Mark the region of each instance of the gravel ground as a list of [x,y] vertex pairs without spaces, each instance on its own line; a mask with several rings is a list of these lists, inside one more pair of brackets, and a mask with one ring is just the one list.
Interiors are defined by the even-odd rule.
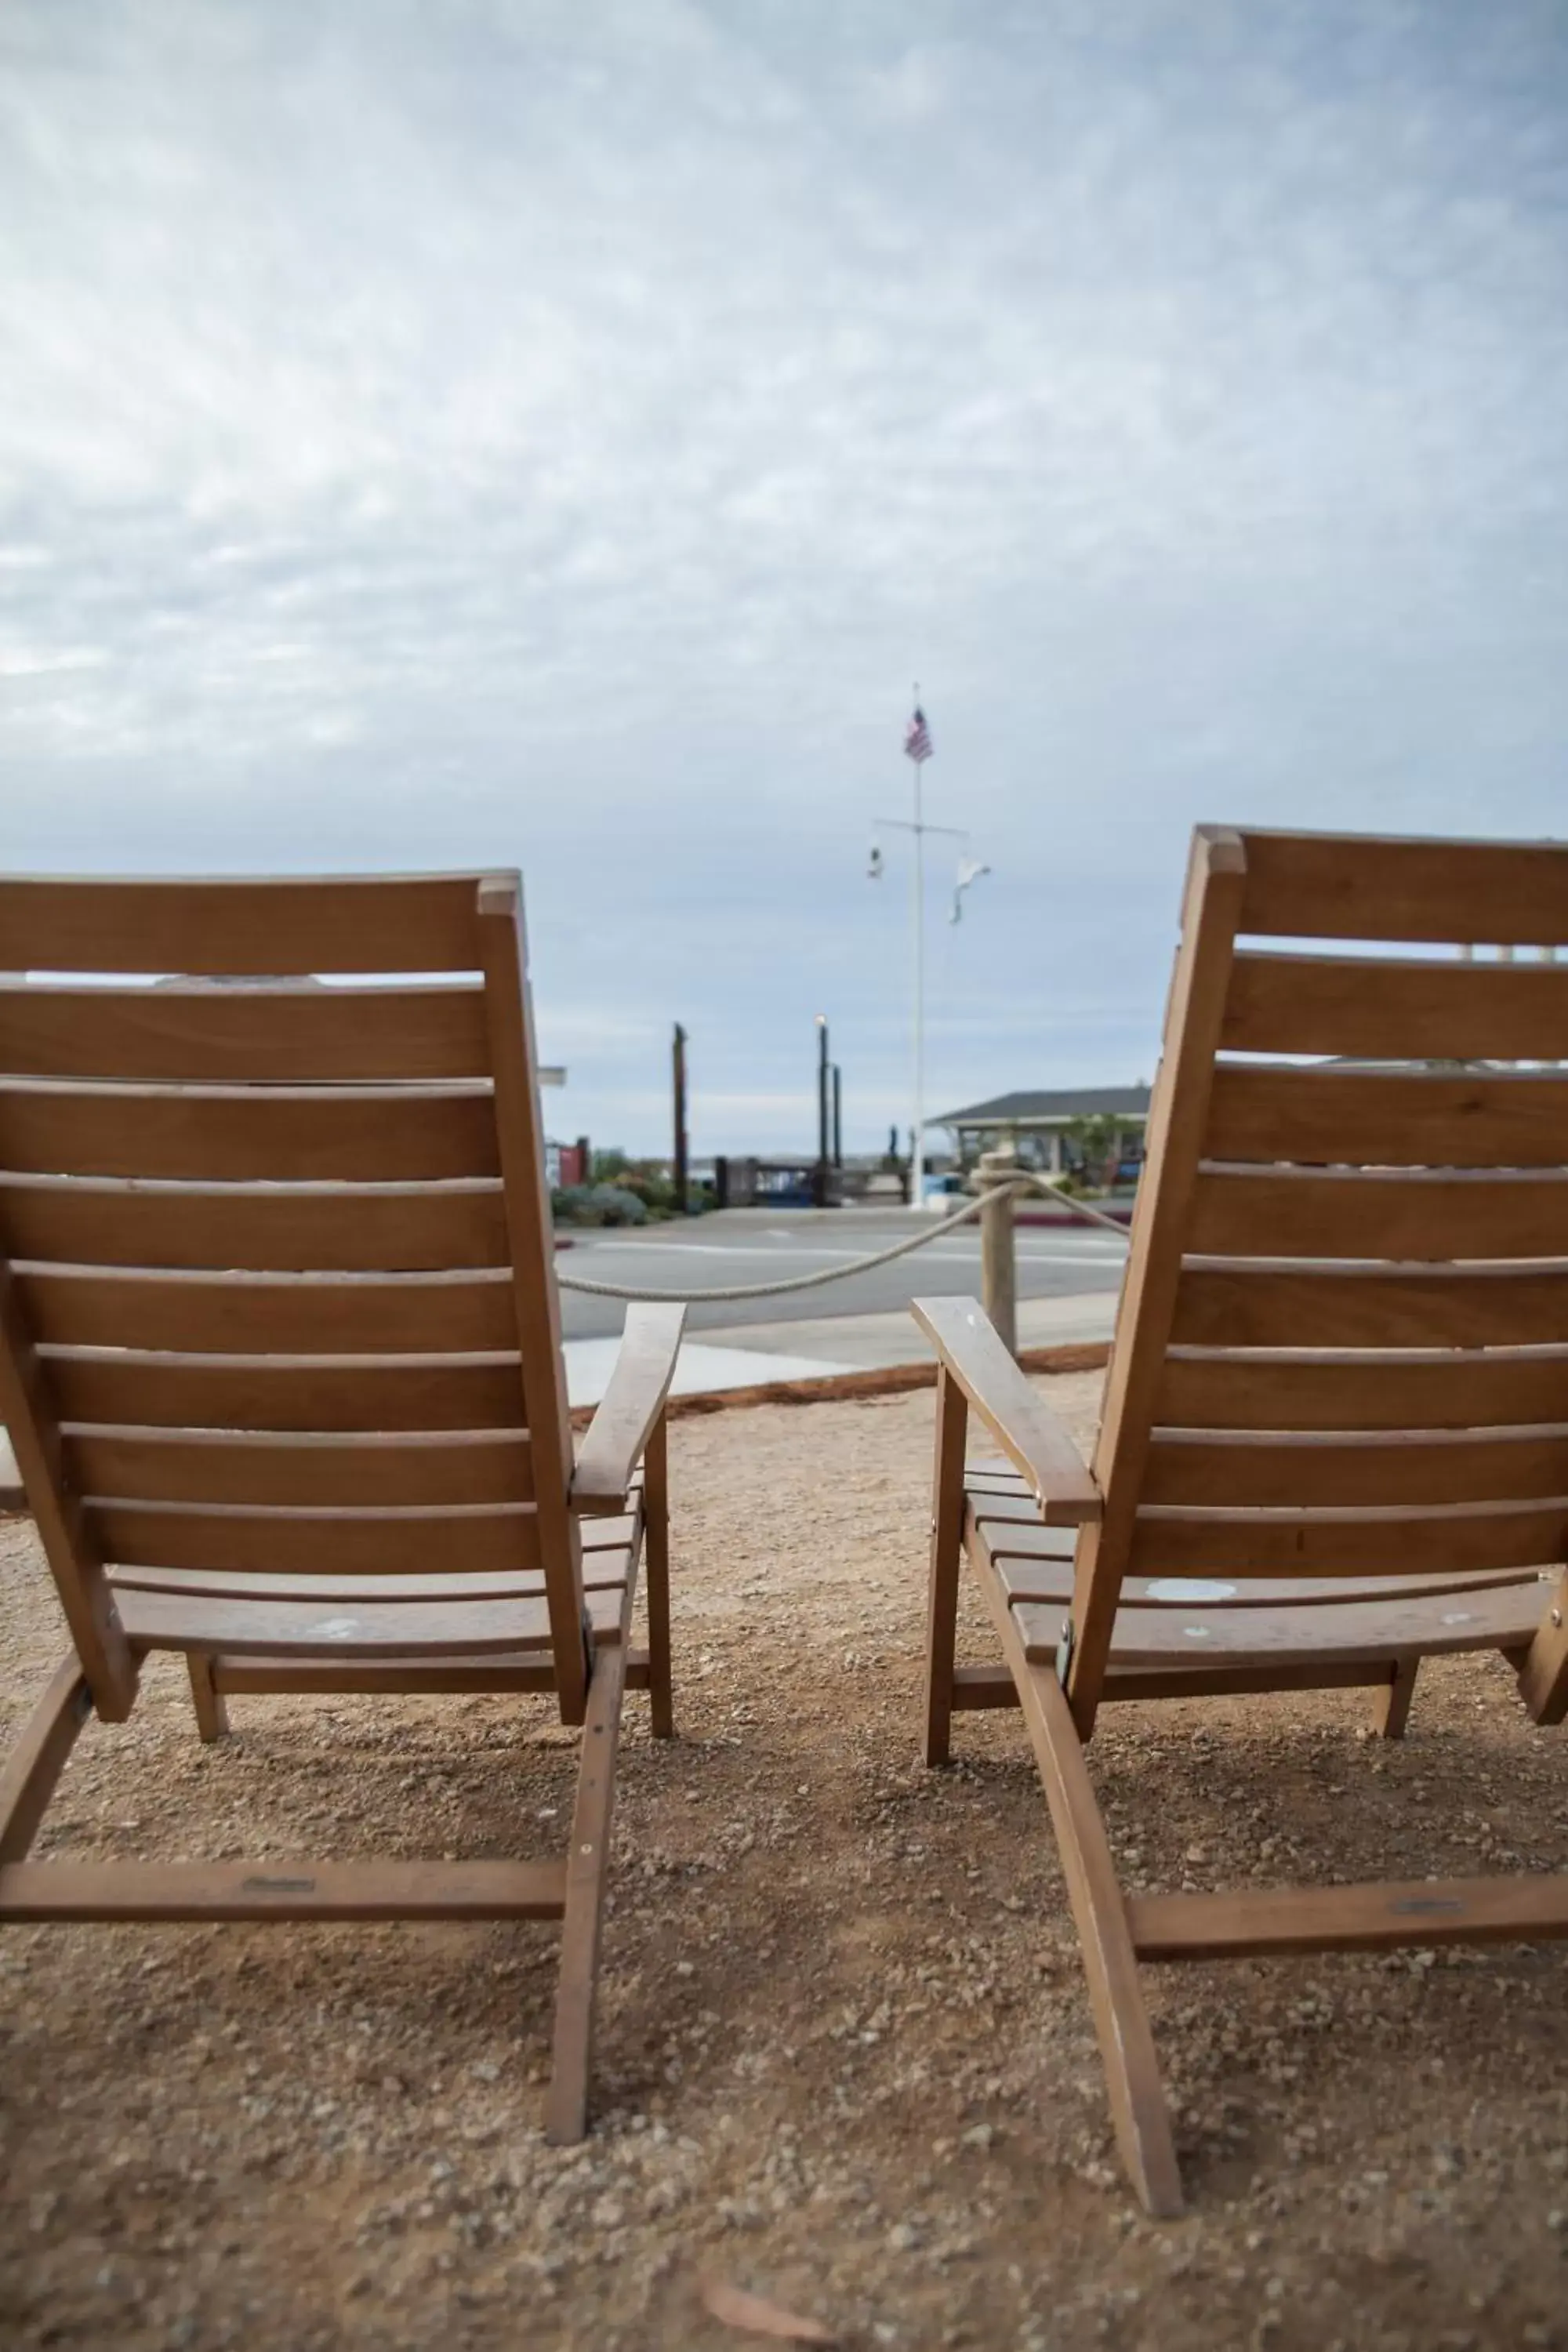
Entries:
[[[703,2310],[698,2280],[713,2274],[827,2323],[847,2347],[1267,2347],[1272,2352],[1568,2345],[1568,1956],[1563,1948],[1230,1964],[1147,1976],[1193,2210],[1174,2225],[1145,2222],[1123,2186],[1046,1810],[1016,1717],[963,1719],[955,1769],[930,1775],[915,1760],[931,1393],[878,1402],[763,1408],[679,1422],[671,1433],[679,1742],[652,1745],[641,1699],[629,1702],[600,2012],[595,2131],[581,2149],[546,2149],[540,2130],[557,1938],[537,1927],[13,1928],[0,1943],[0,2329],[14,2345],[715,2347],[742,2341]],[[1113,1711],[1091,1750],[1112,1837],[1131,1887],[1568,1864],[1568,1782],[1561,1738],[1531,1732],[1498,1661],[1426,1668],[1404,1746],[1368,1745],[1354,1695]],[[132,1725],[85,1733],[50,1813],[43,1850],[82,1854],[541,1853],[559,1839],[573,1789],[574,1742],[534,1701],[240,1700],[230,1743],[199,1748],[181,1669],[156,1661]],[[59,1622],[29,1528],[0,1525],[5,1715],[16,1721],[61,1650]],[[1047,1383],[1082,1433],[1093,1423],[1098,1374]]]

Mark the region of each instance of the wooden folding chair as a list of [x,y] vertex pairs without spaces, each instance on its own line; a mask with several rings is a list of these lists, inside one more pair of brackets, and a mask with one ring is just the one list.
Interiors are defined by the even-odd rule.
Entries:
[[[1458,956],[1449,943],[1483,940],[1527,950],[1568,942],[1568,847],[1247,833],[1198,829],[1127,1273],[1092,1470],[971,1301],[916,1303],[941,1361],[928,1633],[926,1758],[944,1762],[955,1708],[1020,1706],[1043,1778],[1082,1949],[1123,2160],[1151,2211],[1179,2210],[1181,2184],[1138,1972],[1139,1961],[1543,1938],[1568,1935],[1568,1875],[1131,1897],[1121,1891],[1082,1751],[1103,1701],[1364,1685],[1376,1691],[1377,1729],[1399,1737],[1422,1656],[1500,1649],[1536,1723],[1561,1724],[1568,1708],[1563,1560],[1568,1555],[1568,966]],[[1002,1666],[954,1667],[960,1550],[972,1564],[1004,1651]],[[1004,1463],[965,1471],[969,1409],[1002,1445]],[[1330,952],[1238,945],[1247,936],[1342,943]]]
[[[0,1777],[0,1920],[558,1918],[563,1922],[548,2132],[557,2141],[582,2137],[622,1694],[647,1687],[656,1735],[671,1734],[664,1405],[680,1337],[681,1309],[634,1307],[607,1393],[574,1462],[517,876],[421,878],[136,882],[1,880],[0,1009],[0,1402],[73,1643]],[[202,1738],[220,1738],[231,1693],[294,1691],[552,1693],[584,1742],[567,1852],[548,1862],[63,1864],[25,1859],[83,1720],[128,1717],[151,1651],[184,1653]],[[648,1649],[628,1647],[637,1570],[647,1543]]]

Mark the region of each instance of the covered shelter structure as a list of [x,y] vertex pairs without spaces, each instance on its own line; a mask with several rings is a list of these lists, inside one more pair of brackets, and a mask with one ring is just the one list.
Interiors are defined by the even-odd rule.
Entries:
[[1152,1088],[1142,1082],[1128,1086],[1009,1092],[944,1114],[931,1123],[952,1130],[958,1160],[967,1169],[984,1150],[1011,1142],[1023,1164],[1058,1175],[1074,1164],[1073,1137],[1085,1121],[1104,1122],[1108,1139],[1103,1156],[1116,1164],[1125,1159],[1142,1160]]

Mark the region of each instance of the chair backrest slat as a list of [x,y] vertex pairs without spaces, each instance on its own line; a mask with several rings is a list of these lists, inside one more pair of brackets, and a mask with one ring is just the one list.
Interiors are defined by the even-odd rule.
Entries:
[[456,972],[473,971],[476,879],[471,874],[425,877],[153,879],[0,877],[0,967],[10,971],[248,977],[303,974]]
[[542,1572],[563,1713],[580,1717],[585,1670],[581,1555],[567,1500],[572,1460],[517,877],[471,875],[366,879],[105,882],[0,877],[0,1213],[5,1409],[94,1696],[114,1707],[128,1693],[104,1567],[271,1576]]
[[0,1067],[12,1076],[166,1082],[408,1081],[484,1076],[489,1054],[482,992],[473,984],[329,988],[308,979],[303,984],[271,987],[213,982],[122,987],[0,982]]
[[61,1421],[169,1428],[342,1433],[494,1429],[512,1426],[517,1420],[521,1378],[518,1350],[437,1355],[165,1353],[40,1345],[38,1350]]
[[1236,1061],[1218,1065],[1214,1075],[1205,1149],[1218,1162],[1277,1160],[1308,1166],[1347,1153],[1354,1165],[1560,1168],[1568,1163],[1568,1092],[1557,1076],[1526,1071],[1445,1073]]
[[510,1266],[397,1274],[210,1273],[196,1268],[168,1271],[26,1262],[16,1267],[16,1284],[38,1341],[70,1347],[229,1356],[316,1356],[342,1354],[434,1357],[516,1351],[516,1318]]
[[[1069,1687],[1081,1727],[1092,1722],[1122,1576],[1363,1577],[1553,1566],[1568,1556],[1568,846],[1398,840],[1199,830],[1111,1372],[1097,1470],[1106,1496],[1102,1529],[1080,1541]],[[1173,1170],[1168,1139],[1184,1108],[1183,1149]],[[1191,985],[1197,971],[1224,975],[1205,991]]]
[[390,1184],[289,1182],[203,1184],[135,1179],[0,1174],[0,1225],[16,1259],[113,1266],[275,1271],[402,1272],[505,1266],[510,1261],[502,1186],[497,1178]]
[[147,1424],[62,1423],[67,1477],[78,1492],[138,1502],[222,1507],[242,1492],[267,1505],[306,1510],[370,1507],[420,1508],[531,1503],[533,1497],[531,1449],[523,1428],[415,1433],[172,1432]]
[[0,1126],[10,1171],[43,1173],[68,1168],[79,1175],[203,1181],[411,1181],[498,1175],[499,1156],[489,1080],[347,1087],[167,1086],[0,1079]]
[[1533,963],[1488,963],[1258,951],[1237,953],[1221,1038],[1224,1049],[1244,1054],[1353,1056],[1398,1064],[1432,1059],[1514,1059],[1554,1056],[1568,1031],[1568,967]]
[[1537,946],[1560,940],[1568,929],[1568,866],[1560,844],[1300,833],[1246,829],[1247,873],[1238,928],[1242,934],[1298,940],[1434,943],[1486,941],[1505,946]]
[[1282,1349],[1217,1345],[1169,1349],[1156,1393],[1156,1417],[1163,1426],[1176,1429],[1402,1431],[1550,1423],[1560,1414],[1568,1393],[1568,1343],[1523,1349],[1404,1348]]

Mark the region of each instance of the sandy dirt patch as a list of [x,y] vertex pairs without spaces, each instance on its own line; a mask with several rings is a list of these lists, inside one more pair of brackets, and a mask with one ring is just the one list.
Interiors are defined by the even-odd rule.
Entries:
[[[706,2271],[832,2324],[849,2347],[1263,2347],[1273,2352],[1568,2345],[1568,1951],[1551,1949],[1263,1962],[1149,1974],[1192,2210],[1180,2223],[1146,2223],[1124,2187],[1045,1807],[1016,1716],[961,1718],[955,1769],[928,1774],[915,1759],[932,1402],[930,1391],[883,1402],[770,1407],[680,1422],[672,1432],[678,1743],[654,1746],[640,1697],[627,1703],[591,2140],[553,2152],[540,2133],[557,1937],[537,1927],[10,1929],[0,1940],[0,2331],[16,2346],[715,2347],[744,2342],[703,2311],[696,2281]],[[1427,1667],[1403,1747],[1369,1745],[1355,1695],[1112,1711],[1090,1751],[1115,1846],[1131,1887],[1568,1865],[1568,1749],[1528,1726],[1499,1661]],[[223,1748],[197,1745],[182,1669],[156,1661],[132,1724],[84,1734],[50,1814],[42,1851],[79,1855],[532,1854],[557,1842],[571,1795],[574,1744],[537,1701],[237,1700]],[[0,1526],[5,1738],[61,1652],[60,1622],[28,1527]],[[1093,1423],[1098,1374],[1047,1383],[1084,1434]],[[970,1603],[966,1655],[987,1654]]]

